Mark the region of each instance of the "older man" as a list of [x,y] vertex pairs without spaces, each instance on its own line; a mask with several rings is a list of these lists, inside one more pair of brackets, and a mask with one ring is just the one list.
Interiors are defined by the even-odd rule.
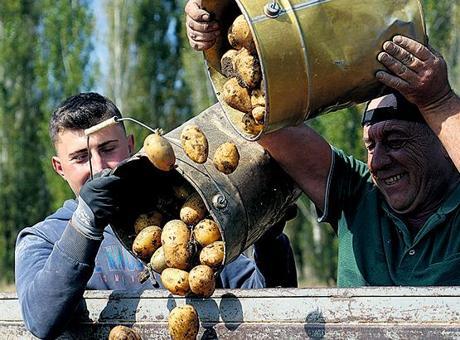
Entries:
[[[409,101],[398,94],[390,94],[370,102],[363,117],[363,129],[364,143],[368,151],[367,165],[331,146],[313,130],[304,125],[286,128],[264,136],[259,142],[297,183],[310,198],[321,213],[320,220],[329,222],[337,232],[339,243],[338,286],[385,285],[460,285],[460,175],[452,160],[460,167],[459,137],[457,132],[460,125],[460,101],[448,84],[445,62],[439,55],[419,43],[397,35],[391,42],[386,42],[378,58],[387,70],[376,73],[378,79],[402,93]],[[186,7],[188,36],[193,49],[202,50],[210,48],[215,42],[220,28],[201,7],[199,0],[190,0]]]

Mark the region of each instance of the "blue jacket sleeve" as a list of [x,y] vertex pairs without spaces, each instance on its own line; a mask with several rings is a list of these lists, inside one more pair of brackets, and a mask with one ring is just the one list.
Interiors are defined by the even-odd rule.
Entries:
[[26,328],[39,338],[53,338],[60,334],[71,319],[80,312],[79,309],[83,306],[82,299],[86,285],[92,274],[94,267],[94,261],[101,241],[90,240],[86,238],[68,224],[61,237],[55,244],[30,227],[20,233],[16,244],[15,263],[16,288]]
[[256,266],[255,263],[244,255],[240,255],[236,259],[224,267],[220,274],[220,282],[217,280],[217,288],[228,288],[233,289],[242,288],[246,289],[255,288],[263,288],[266,286],[264,277]]
[[264,277],[267,288],[280,287],[290,288],[291,287],[297,287],[297,276],[293,252],[288,237],[283,233],[272,239],[260,240],[254,244],[254,259],[257,267]]

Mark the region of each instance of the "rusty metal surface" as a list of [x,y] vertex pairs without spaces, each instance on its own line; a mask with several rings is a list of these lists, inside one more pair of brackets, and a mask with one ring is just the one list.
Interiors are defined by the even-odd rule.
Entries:
[[[198,339],[303,339],[308,338],[325,339],[407,339],[412,338],[453,339],[460,338],[460,289],[455,287],[446,287],[416,288],[375,287],[351,289],[274,289],[252,290],[217,290],[212,299],[192,299],[173,296],[165,290],[150,290],[139,294],[104,291],[89,291],[84,294],[88,309],[88,317],[80,322],[72,325],[62,339],[98,339],[105,338],[112,327],[119,324],[135,327],[142,333],[145,339],[167,339],[167,318],[171,309],[178,305],[188,303],[194,305],[198,312],[201,325]],[[0,339],[34,338],[24,329],[15,293],[0,294]]]

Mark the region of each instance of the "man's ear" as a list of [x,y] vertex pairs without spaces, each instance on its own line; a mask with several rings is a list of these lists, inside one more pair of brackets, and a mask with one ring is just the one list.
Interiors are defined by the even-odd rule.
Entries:
[[134,152],[134,148],[135,144],[134,137],[131,133],[128,137],[127,135],[128,141],[128,145],[129,155],[132,156]]
[[55,156],[53,156],[52,159],[52,164],[53,168],[57,174],[61,176],[62,178],[66,179],[65,176],[64,172],[62,168],[62,164],[59,157]]

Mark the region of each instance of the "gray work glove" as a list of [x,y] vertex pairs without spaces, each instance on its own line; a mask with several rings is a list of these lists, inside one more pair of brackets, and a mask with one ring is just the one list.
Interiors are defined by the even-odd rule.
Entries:
[[71,219],[71,223],[77,230],[90,239],[101,240],[103,236],[103,230],[113,219],[119,210],[120,200],[122,196],[122,180],[117,176],[112,175],[110,169],[105,169],[93,178],[89,180],[82,186],[78,199],[78,205]]

